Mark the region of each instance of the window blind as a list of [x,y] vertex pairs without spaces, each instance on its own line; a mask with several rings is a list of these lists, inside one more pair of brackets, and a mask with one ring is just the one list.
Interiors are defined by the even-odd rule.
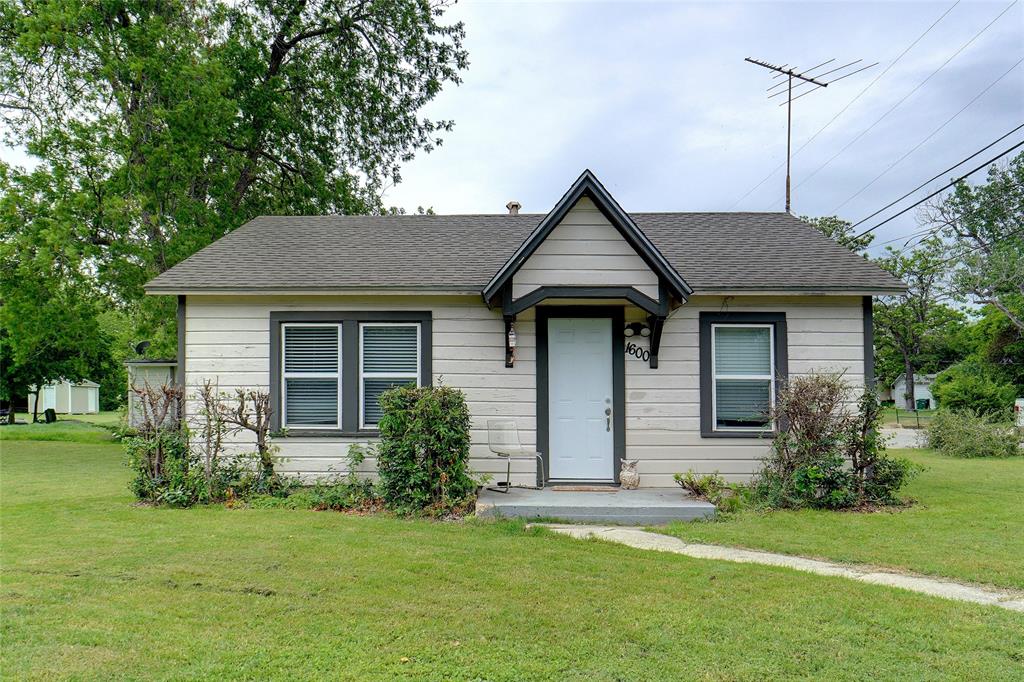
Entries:
[[339,370],[340,326],[336,324],[312,326],[289,325],[283,326],[284,426],[319,427],[337,427],[339,423]]
[[772,328],[768,326],[744,326],[722,325],[714,327],[714,391],[716,428],[728,429],[762,428],[770,423],[769,411],[771,406],[773,390],[772,353]]
[[723,326],[716,327],[715,350],[715,376],[730,375],[771,375],[771,348],[770,329],[766,327],[734,327]]
[[361,329],[362,336],[361,351],[361,380],[362,426],[366,428],[376,426],[381,416],[379,397],[385,391],[397,385],[418,384],[420,361],[419,337],[420,329],[418,324],[362,324]]

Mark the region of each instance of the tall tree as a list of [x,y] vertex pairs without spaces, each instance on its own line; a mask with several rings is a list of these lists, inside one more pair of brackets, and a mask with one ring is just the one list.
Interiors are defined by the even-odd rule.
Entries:
[[911,252],[905,253],[890,247],[884,256],[877,260],[879,265],[906,283],[909,289],[902,295],[879,297],[874,318],[880,347],[890,346],[901,359],[906,380],[906,407],[914,410],[914,373],[920,370],[923,358],[936,344],[941,343],[950,325],[962,320],[962,313],[944,304],[944,282],[946,259],[945,245],[939,238],[933,237],[922,242]]
[[985,183],[975,186],[961,180],[949,194],[927,206],[923,213],[924,221],[945,236],[950,244],[951,254],[950,263],[954,270],[951,280],[955,294],[978,304],[993,306],[1005,315],[1019,332],[1024,332],[1024,152],[1012,159],[1006,167],[991,166]]
[[801,220],[805,221],[825,236],[857,253],[863,253],[874,240],[874,234],[871,233],[857,237],[850,222],[835,216],[827,216],[817,217],[801,216]]
[[68,192],[51,192],[79,261],[113,303],[133,310],[145,333],[157,335],[156,352],[173,347],[173,301],[141,300],[143,283],[257,214],[380,212],[379,188],[400,179],[399,166],[419,151],[430,151],[453,123],[423,117],[419,111],[467,66],[462,23],[444,24],[445,3],[426,0],[117,0],[0,0],[0,111],[11,132],[11,142],[24,145],[43,161],[40,170],[65,184]]

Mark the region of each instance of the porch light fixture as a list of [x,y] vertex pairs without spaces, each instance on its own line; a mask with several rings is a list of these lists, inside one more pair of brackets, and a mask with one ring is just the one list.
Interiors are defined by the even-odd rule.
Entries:
[[626,325],[624,329],[624,337],[631,337],[638,335],[642,337],[649,337],[651,333],[651,329],[647,324],[640,322],[633,322]]

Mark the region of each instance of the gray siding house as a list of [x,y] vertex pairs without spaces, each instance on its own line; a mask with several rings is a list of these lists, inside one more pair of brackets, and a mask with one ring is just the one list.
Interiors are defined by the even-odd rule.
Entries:
[[[817,370],[840,370],[856,385],[872,375],[872,296],[901,292],[905,285],[790,215],[775,213],[627,213],[588,170],[546,214],[466,215],[259,217],[147,283],[147,293],[179,297],[179,376],[190,395],[209,378],[223,390],[257,386],[272,393],[283,470],[308,479],[344,470],[348,444],[373,442],[380,412],[376,397],[394,383],[442,383],[464,390],[473,418],[472,465],[477,472],[504,475],[505,464],[488,447],[487,420],[513,420],[523,443],[542,453],[546,481],[616,483],[622,458],[638,460],[642,487],[669,486],[676,471],[720,472],[730,480],[747,480],[757,469],[774,425],[763,416],[783,379]],[[537,465],[521,460],[513,471],[513,483],[534,484]],[[362,464],[372,474],[374,461]]]

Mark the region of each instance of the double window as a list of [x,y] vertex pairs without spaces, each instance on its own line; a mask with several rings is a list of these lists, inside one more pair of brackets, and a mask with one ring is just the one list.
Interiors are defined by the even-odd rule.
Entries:
[[786,323],[784,314],[740,313],[700,313],[701,371],[701,429],[703,437],[726,436],[733,437],[756,436],[774,428],[770,413],[774,404],[777,381],[785,378],[787,371]]
[[382,414],[379,399],[384,390],[401,385],[422,385],[430,381],[429,314],[395,313],[344,313],[305,314],[293,313],[271,313],[272,372],[275,378],[270,388],[275,407],[274,424],[292,431],[337,432],[352,433],[375,430]]

